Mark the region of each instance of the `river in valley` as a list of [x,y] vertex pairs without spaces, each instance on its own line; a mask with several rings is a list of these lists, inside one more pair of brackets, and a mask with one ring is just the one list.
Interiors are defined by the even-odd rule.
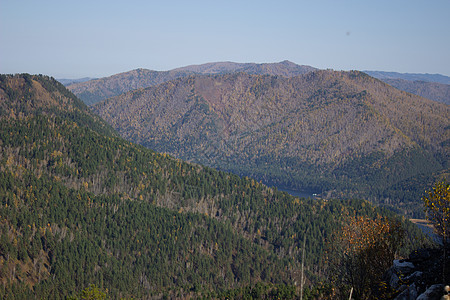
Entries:
[[312,192],[302,191],[298,191],[281,188],[277,187],[278,190],[281,191],[291,194],[293,196],[301,198],[317,198],[318,196],[318,194]]

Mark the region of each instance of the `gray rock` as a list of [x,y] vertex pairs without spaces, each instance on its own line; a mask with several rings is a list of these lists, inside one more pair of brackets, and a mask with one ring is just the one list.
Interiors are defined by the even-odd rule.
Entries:
[[404,274],[404,275],[412,273],[412,272],[415,268],[413,263],[405,261],[398,260],[394,260],[393,263],[393,267],[396,273],[399,274]]
[[408,276],[404,278],[404,281],[407,282],[416,282],[422,277],[423,273],[424,272],[419,271],[415,271],[415,272]]
[[418,294],[417,289],[414,283],[407,288],[394,299],[395,300],[414,300],[416,299]]
[[400,286],[400,280],[398,276],[394,273],[392,274],[391,274],[389,282],[390,287],[395,290],[399,290],[398,289]]
[[444,285],[442,284],[437,284],[430,286],[426,291],[417,297],[417,300],[431,300],[440,299],[443,294]]

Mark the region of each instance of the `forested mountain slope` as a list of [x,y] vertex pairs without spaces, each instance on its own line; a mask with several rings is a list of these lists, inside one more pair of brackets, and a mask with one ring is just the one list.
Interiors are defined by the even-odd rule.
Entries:
[[67,88],[71,91],[84,102],[89,105],[94,104],[104,99],[122,94],[131,90],[153,86],[177,78],[187,76],[194,73],[189,71],[185,72],[156,71],[144,69],[137,69],[132,71],[116,74],[111,76],[78,83],[71,84]]
[[324,240],[341,222],[343,213],[375,215],[378,211],[364,201],[331,201],[299,199],[269,188],[251,179],[217,171],[207,167],[186,163],[123,140],[59,83],[47,76],[0,75],[0,294],[2,298],[64,298],[94,283],[112,297],[177,296],[207,295],[225,289],[239,288],[260,282],[279,285],[276,292],[299,281],[302,242],[307,237],[305,266],[310,280],[320,277],[324,267]]
[[397,207],[411,214],[422,213],[418,202],[424,189],[438,177],[448,172],[449,136],[449,106],[400,91],[361,72],[316,71],[290,78],[265,75],[251,75],[242,73],[181,78],[154,87],[133,91],[97,104],[93,109],[116,129],[123,137],[160,152],[167,152],[177,157],[256,178],[269,184],[297,190],[309,190],[330,197],[345,195],[362,197]]
[[400,79],[383,79],[383,81],[394,87],[398,89],[430,99],[450,105],[450,84],[445,84],[433,82],[419,81],[412,81]]
[[[198,166],[192,166],[129,143],[106,131],[107,125],[89,112],[86,106],[58,83],[47,77],[23,75],[19,76],[2,76],[0,84],[1,113],[0,118],[0,217],[1,234],[0,261],[2,267],[0,275],[0,294],[4,297],[29,298],[32,293],[39,298],[57,298],[66,296],[93,283],[108,289],[113,296],[133,296],[157,294],[168,291],[190,293],[191,289],[211,290],[213,286],[229,288],[261,280],[275,283],[289,282],[290,274],[283,269],[294,262],[290,258],[280,259],[273,252],[251,243],[235,232],[229,224],[222,224],[206,216],[218,187],[223,184],[232,186],[231,182],[212,180],[213,176],[225,176]],[[200,211],[204,214],[178,213],[179,209]],[[174,207],[176,211],[160,208],[155,205]],[[246,183],[235,176],[233,184]],[[183,185],[189,177],[189,188]],[[188,201],[196,203],[189,206]]]
[[264,74],[277,75],[289,77],[304,74],[316,69],[308,66],[300,66],[288,61],[277,63],[259,64],[253,63],[242,63],[224,62],[210,63],[199,65],[193,65],[175,69],[168,71],[155,71],[144,69],[138,69],[118,74],[112,76],[78,83],[70,84],[67,88],[87,104],[91,105],[107,98],[113,97],[132,90],[153,86],[178,78],[194,74],[207,74],[228,73],[245,72],[251,74]]
[[372,71],[363,71],[366,73],[387,83],[395,88],[427,98],[433,100],[447,104],[450,104],[450,77],[437,74],[425,74],[403,73],[392,72]]

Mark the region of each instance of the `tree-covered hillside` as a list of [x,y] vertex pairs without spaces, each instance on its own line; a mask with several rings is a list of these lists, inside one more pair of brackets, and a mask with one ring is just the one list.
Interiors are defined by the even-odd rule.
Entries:
[[446,84],[433,82],[417,81],[412,81],[400,79],[383,79],[383,81],[392,86],[398,89],[430,99],[450,105],[450,84]]
[[127,139],[157,151],[169,153],[177,157],[261,180],[267,184],[295,190],[308,190],[326,197],[361,197],[397,208],[410,215],[421,215],[422,211],[417,201],[427,186],[448,172],[449,134],[449,106],[399,91],[361,72],[316,71],[290,78],[263,75],[231,74],[208,76],[192,76],[171,81],[155,87],[133,91],[97,104],[93,109]]
[[450,104],[450,77],[438,74],[418,74],[375,71],[363,71],[366,73],[400,90],[427,98],[433,100],[447,104]]
[[[331,232],[340,225],[342,212],[375,216],[378,211],[366,201],[349,201],[300,199],[269,188],[257,181],[182,161],[129,142],[119,137],[102,121],[60,84],[48,76],[0,75],[0,296],[7,299],[44,298],[65,298],[93,284],[108,292],[110,297],[197,296],[252,286],[257,283],[278,284],[279,289],[294,289],[300,277],[301,249],[306,238],[305,268],[309,282],[322,277],[325,269],[324,242]],[[419,234],[411,226],[410,234]]]

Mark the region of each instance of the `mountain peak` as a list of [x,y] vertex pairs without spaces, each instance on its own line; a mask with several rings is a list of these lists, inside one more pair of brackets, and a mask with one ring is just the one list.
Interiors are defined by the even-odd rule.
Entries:
[[[40,75],[33,75],[25,74],[7,75],[0,75],[0,87],[2,100],[0,104],[3,112],[28,114],[56,109],[61,109],[72,110],[76,107],[80,108],[86,105],[65,89],[63,85],[51,77]],[[16,98],[23,99],[19,103]],[[2,113],[2,117],[8,114]]]
[[296,66],[298,65],[288,60],[284,60],[278,63],[280,64],[292,66]]
[[116,134],[113,129],[97,116],[93,114],[89,108],[59,82],[52,77],[41,75],[17,74],[15,75],[0,75],[0,119],[19,119],[31,116],[44,115],[58,117],[67,117],[74,121],[79,125],[84,125],[96,131],[110,136]]

